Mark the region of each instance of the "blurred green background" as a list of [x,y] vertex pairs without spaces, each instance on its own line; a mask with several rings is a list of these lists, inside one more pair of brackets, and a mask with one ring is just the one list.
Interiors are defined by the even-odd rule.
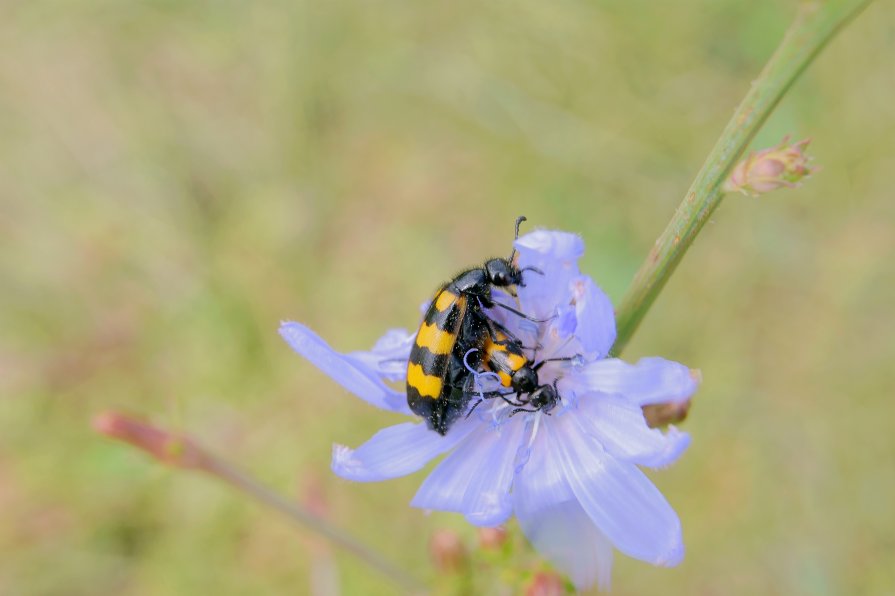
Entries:
[[[583,265],[617,302],[737,104],[775,46],[795,10],[795,1],[636,1],[356,2],[206,2],[77,0],[2,3],[0,22],[0,595],[307,593],[313,562],[333,557],[344,594],[389,594],[395,587],[347,555],[333,553],[277,516],[207,478],[170,470],[89,430],[92,414],[115,407],[188,432],[289,495],[322,499],[332,519],[420,577],[435,578],[425,547],[434,528],[449,527],[474,535],[455,515],[421,513],[406,506],[423,474],[387,483],[355,486],[329,474],[331,443],[357,445],[396,417],[372,410],[293,354],[275,333],[280,319],[303,320],[344,351],[367,348],[386,328],[416,325],[419,304],[456,269],[508,251],[514,217],[524,213],[534,225],[580,232],[589,246]],[[882,2],[873,5],[832,43],[785,99],[760,135],[755,147],[771,146],[787,134],[814,137],[811,152],[824,169],[800,189],[753,199],[731,195],[715,215],[648,316],[625,356],[661,355],[701,369],[705,379],[685,427],[695,440],[680,464],[652,476],[682,517],[688,556],[679,569],[659,569],[619,556],[613,577],[616,594],[883,594],[895,591],[895,376],[895,231],[895,67],[895,7]]]

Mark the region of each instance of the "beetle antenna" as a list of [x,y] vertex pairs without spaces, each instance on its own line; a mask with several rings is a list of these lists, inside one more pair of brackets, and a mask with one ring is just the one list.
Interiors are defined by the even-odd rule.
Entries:
[[[514,241],[518,239],[519,235],[520,224],[528,219],[523,215],[516,218],[515,224],[515,228]],[[516,255],[516,250],[515,245],[507,262],[512,263]]]
[[520,224],[528,219],[523,215],[524,216],[520,216],[516,219],[515,226],[515,235],[514,240],[518,239],[519,235]]
[[560,357],[549,358],[541,361],[534,365],[533,368],[536,372],[545,364],[549,362],[564,362],[575,361],[581,357],[580,353],[572,356]]

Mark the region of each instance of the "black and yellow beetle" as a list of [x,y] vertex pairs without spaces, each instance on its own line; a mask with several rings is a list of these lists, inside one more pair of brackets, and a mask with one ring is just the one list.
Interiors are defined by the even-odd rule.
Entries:
[[[533,364],[524,353],[523,347],[519,341],[498,332],[497,337],[486,337],[482,347],[483,351],[482,364],[483,370],[495,373],[500,381],[501,386],[511,390],[507,392],[492,391],[481,395],[480,402],[475,404],[473,408],[477,407],[482,399],[499,397],[511,405],[516,406],[511,415],[521,412],[534,412],[541,411],[548,413],[557,405],[559,398],[555,384],[540,384],[537,371],[547,362],[575,360],[576,356],[549,358]],[[517,398],[513,400],[506,396],[516,394]]]
[[[492,287],[512,289],[516,286],[524,286],[523,272],[527,269],[540,273],[536,268],[519,269],[514,262],[515,248],[508,259],[494,258],[486,261],[483,266],[463,271],[437,290],[425,314],[409,356],[406,387],[408,404],[412,411],[425,419],[430,429],[444,435],[460,414],[465,410],[471,395],[467,390],[468,367],[477,370],[481,367],[482,347],[487,338],[496,339],[498,333],[508,336],[509,332],[485,313],[484,309],[498,306],[525,318],[531,318],[516,310],[493,300]],[[525,217],[516,219],[515,235],[518,239],[519,226]]]

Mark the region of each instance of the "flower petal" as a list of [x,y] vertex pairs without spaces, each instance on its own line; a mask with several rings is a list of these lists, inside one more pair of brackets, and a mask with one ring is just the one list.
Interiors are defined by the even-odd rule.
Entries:
[[537,415],[529,419],[537,424],[537,428],[533,431],[534,436],[520,455],[525,464],[517,473],[513,494],[517,511],[535,511],[546,506],[560,503],[575,498],[561,470],[556,464],[557,454],[551,450],[556,448],[548,441],[546,433],[541,430],[542,426],[553,424],[553,420],[541,415]]
[[584,245],[580,237],[572,233],[541,230],[537,230],[519,238],[515,243],[519,256],[519,268],[534,267],[544,273],[526,272],[524,276],[525,286],[518,288],[519,301],[524,312],[538,318],[547,318],[553,315],[555,307],[570,303],[571,298],[569,282],[579,274],[577,260],[583,255]]
[[597,582],[602,590],[609,589],[613,557],[612,544],[597,528],[576,500],[571,500],[536,511],[517,514],[523,532],[539,553],[552,562],[560,571],[569,576],[578,590],[585,590]]
[[590,394],[585,396],[578,396],[576,412],[570,413],[583,431],[598,440],[609,454],[623,461],[655,468],[669,465],[679,458],[690,444],[690,436],[671,426],[666,433],[648,427],[641,407],[620,396],[600,394]]
[[630,556],[656,565],[673,566],[682,560],[684,551],[680,522],[677,515],[656,487],[635,465],[621,462],[604,451],[594,439],[581,432],[571,415],[558,418],[544,427],[553,452],[572,491],[590,518],[615,547]]
[[405,395],[389,387],[380,379],[376,369],[354,356],[341,354],[335,351],[321,338],[307,327],[295,322],[286,322],[281,325],[279,332],[293,349],[335,380],[345,388],[369,403],[380,408],[401,413],[410,414]]
[[605,358],[616,339],[616,329],[614,309],[610,299],[593,281],[589,276],[581,275],[572,280],[571,287],[577,318],[577,325],[575,333],[586,353],[598,358]]
[[575,305],[568,304],[556,307],[555,317],[546,324],[547,328],[544,335],[548,337],[552,337],[556,339],[558,343],[563,340],[574,334],[578,326],[578,318]]
[[425,423],[405,423],[385,428],[381,430],[365,443],[355,450],[342,445],[334,445],[331,466],[334,473],[346,479],[362,482],[378,481],[403,476],[417,471],[423,467],[432,459],[454,447],[474,429],[476,425],[458,421],[444,437],[428,429]]
[[575,262],[583,256],[585,248],[583,240],[575,233],[538,229],[519,237],[514,244],[520,255],[532,259],[548,259],[561,262],[566,261]]
[[578,393],[595,392],[610,394],[619,394],[639,405],[644,405],[685,400],[694,393],[699,383],[698,374],[681,364],[660,358],[642,358],[635,366],[618,359],[607,359],[596,361],[574,369],[574,373],[563,380],[566,387]]
[[378,340],[371,351],[360,351],[352,352],[346,355],[362,362],[382,378],[392,381],[402,381],[406,379],[407,365],[411,348],[415,339],[415,333],[411,333],[404,329],[391,329]]
[[583,590],[598,582],[601,588],[608,590],[613,556],[611,543],[597,528],[581,507],[550,452],[544,434],[540,433],[531,448],[531,458],[522,470],[518,472],[513,487],[513,497],[515,513],[523,532],[534,547],[561,571],[569,576],[579,590]]
[[504,523],[512,513],[512,504],[509,493],[514,473],[516,454],[522,442],[524,423],[520,419],[511,421],[496,428],[478,423],[478,429],[465,440],[458,448],[436,467],[423,483],[410,504],[415,507],[426,509],[462,512],[470,524],[489,527]]

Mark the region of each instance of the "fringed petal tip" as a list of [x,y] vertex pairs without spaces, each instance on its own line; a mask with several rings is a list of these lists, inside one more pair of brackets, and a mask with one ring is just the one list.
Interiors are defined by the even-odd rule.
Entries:
[[685,556],[685,547],[682,541],[678,540],[665,554],[652,563],[658,566],[667,567],[675,567],[682,563]]
[[497,527],[507,522],[513,513],[511,504],[507,502],[508,503],[496,504],[491,508],[482,512],[468,513],[464,515],[467,522],[474,526],[484,528]]
[[362,468],[359,462],[353,458],[354,450],[344,445],[338,444],[333,444],[332,450],[331,469],[338,476],[351,480],[355,480],[361,475],[359,472]]
[[331,464],[331,469],[337,476],[355,482],[375,482],[389,479],[405,475],[415,470],[405,470],[395,466],[390,466],[387,462],[377,461],[370,457],[364,458],[365,452],[369,456],[371,450],[376,450],[370,441],[358,450],[352,449],[342,444],[333,444]]
[[703,377],[701,369],[690,368],[689,372],[691,378],[697,386],[701,384],[703,380]]

